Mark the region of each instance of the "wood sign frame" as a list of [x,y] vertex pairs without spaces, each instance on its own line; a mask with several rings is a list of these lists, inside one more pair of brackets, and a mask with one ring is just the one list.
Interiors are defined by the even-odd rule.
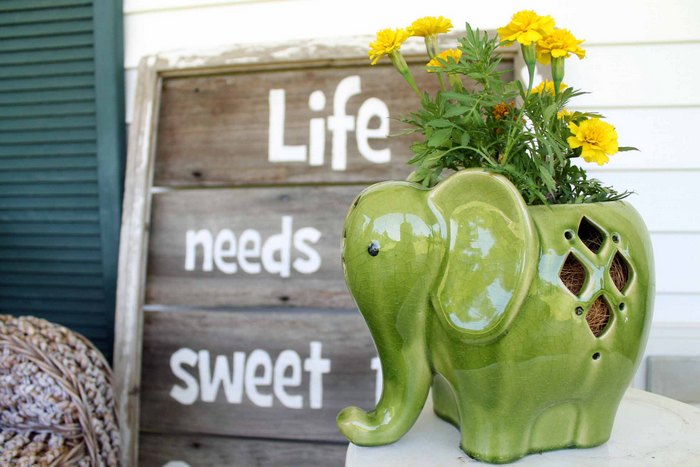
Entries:
[[[272,199],[253,195],[249,204],[275,207],[270,199],[286,202],[291,198],[305,196],[305,184],[314,182],[317,197],[331,200],[336,192],[343,201],[359,190],[357,186],[403,175],[392,168],[374,171],[352,166],[340,157],[331,164],[348,165],[347,172],[319,171],[303,164],[269,167],[256,171],[255,166],[229,171],[225,165],[218,173],[209,173],[206,168],[186,166],[187,173],[160,171],[155,167],[158,155],[164,84],[182,79],[207,80],[212,77],[233,75],[254,84],[257,74],[271,73],[277,76],[304,72],[310,68],[322,72],[368,67],[367,46],[372,37],[360,37],[335,41],[304,41],[291,45],[243,46],[205,54],[164,54],[144,58],[139,65],[133,122],[130,129],[119,261],[114,354],[115,388],[120,418],[124,465],[137,465],[139,460],[140,400],[143,391],[142,367],[148,364],[141,359],[144,346],[152,350],[144,339],[144,306],[156,311],[167,310],[164,314],[155,313],[149,322],[158,332],[145,332],[149,340],[175,326],[167,317],[176,316],[195,333],[203,319],[214,329],[225,325],[226,314],[216,313],[234,297],[237,304],[247,307],[236,318],[245,321],[258,313],[256,306],[266,309],[280,326],[293,327],[294,322],[287,313],[310,307],[315,309],[308,313],[322,313],[322,319],[314,319],[310,333],[333,332],[324,322],[328,319],[338,319],[350,332],[367,333],[363,323],[335,310],[354,307],[348,296],[335,289],[337,283],[320,285],[317,290],[327,290],[323,299],[333,310],[318,310],[318,300],[309,299],[303,294],[289,298],[291,292],[283,291],[274,296],[259,298],[240,293],[217,298],[206,290],[192,292],[202,307],[177,306],[179,297],[168,291],[188,282],[184,281],[148,286],[149,255],[157,255],[149,243],[149,236],[164,222],[177,217],[182,206],[196,206],[202,203],[201,194],[191,188],[219,188],[225,198],[225,189],[248,185],[252,187],[284,187],[284,193],[270,192]],[[408,63],[425,63],[424,47],[417,41],[403,48]],[[307,439],[327,440],[327,433],[317,432],[310,428]],[[354,344],[360,352],[374,352],[370,341]],[[309,98],[310,109],[321,109],[321,101],[318,96]],[[515,50],[504,52],[504,59],[517,63]],[[405,86],[398,74],[390,71],[396,77],[387,92],[395,86]],[[160,307],[162,296],[175,297],[164,307]],[[319,155],[318,149],[309,148],[309,160]],[[254,436],[264,438],[271,434],[263,429]],[[343,211],[331,213],[342,222]],[[166,237],[159,237],[158,245],[167,243]],[[318,444],[320,452],[329,447],[324,444]],[[215,413],[208,411],[204,417],[215,417]],[[244,341],[249,333],[243,333],[238,337]],[[154,195],[161,196],[154,207]],[[405,95],[413,95],[406,85]],[[169,410],[157,405],[153,410]],[[166,140],[173,134],[160,134]],[[338,188],[323,190],[330,184]],[[159,183],[169,177],[171,182]],[[287,309],[286,305],[302,308]],[[255,127],[248,134],[255,135]],[[194,426],[198,420],[189,420]]]

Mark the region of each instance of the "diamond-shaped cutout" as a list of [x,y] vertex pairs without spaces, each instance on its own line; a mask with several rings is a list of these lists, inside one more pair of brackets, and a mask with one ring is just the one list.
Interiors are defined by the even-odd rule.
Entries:
[[578,236],[587,248],[588,248],[594,253],[598,253],[603,243],[604,237],[603,233],[585,217],[583,217],[578,228]]
[[601,295],[593,304],[586,314],[586,321],[591,331],[595,337],[600,337],[610,322],[611,312],[609,305]]
[[584,266],[576,256],[571,252],[566,259],[563,265],[559,275],[562,282],[572,294],[579,296],[578,295],[582,289],[586,279],[586,272]]
[[628,282],[630,274],[630,268],[627,261],[620,252],[616,252],[610,267],[609,273],[616,288],[621,292],[623,292]]

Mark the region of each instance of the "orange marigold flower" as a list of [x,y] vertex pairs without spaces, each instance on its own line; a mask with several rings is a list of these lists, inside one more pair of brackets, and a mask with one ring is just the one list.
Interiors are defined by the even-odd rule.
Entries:
[[496,120],[499,120],[506,116],[510,112],[511,108],[509,105],[504,102],[501,102],[493,107],[492,112],[493,115]]

